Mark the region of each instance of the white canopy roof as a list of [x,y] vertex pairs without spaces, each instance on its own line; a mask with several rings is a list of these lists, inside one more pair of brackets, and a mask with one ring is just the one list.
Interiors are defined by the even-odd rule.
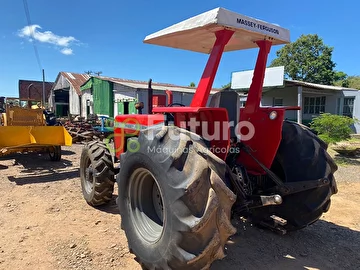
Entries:
[[257,48],[257,45],[253,42],[257,40],[267,39],[272,40],[273,45],[285,44],[290,42],[290,35],[289,30],[283,28],[277,25],[269,23],[249,17],[221,8],[217,8],[188,19],[147,36],[143,42],[146,43],[204,53],[210,53],[215,41],[215,32],[222,29],[230,29],[236,31],[226,46],[224,51],[230,51]]

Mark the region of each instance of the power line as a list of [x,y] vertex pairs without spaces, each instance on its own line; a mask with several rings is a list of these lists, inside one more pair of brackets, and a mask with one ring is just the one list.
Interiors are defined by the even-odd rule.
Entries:
[[29,29],[32,40],[34,50],[36,59],[39,66],[40,70],[42,70],[42,67],[38,51],[36,46],[35,41],[33,30],[31,26],[32,25],[30,17],[30,14],[28,6],[27,0],[23,0],[24,7],[25,13],[26,16]]

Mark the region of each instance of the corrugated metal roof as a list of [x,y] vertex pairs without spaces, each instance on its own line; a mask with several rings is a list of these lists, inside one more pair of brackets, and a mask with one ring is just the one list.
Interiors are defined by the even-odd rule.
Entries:
[[[110,81],[114,83],[123,85],[127,87],[136,88],[140,88],[147,89],[148,85],[147,81],[132,80],[119,78],[110,77],[102,76],[92,76],[87,74],[83,74],[68,72],[60,72],[58,76],[63,76],[74,88],[79,95],[81,95],[81,89],[80,91],[81,86],[85,84],[91,77],[95,77],[104,80]],[[180,86],[168,83],[152,82],[152,88],[155,90],[168,90],[176,92],[195,93],[197,87]],[[211,92],[213,94],[220,90],[220,89],[213,88]]]
[[357,89],[349,88],[337,86],[324,85],[312,83],[295,80],[283,80],[288,84],[301,86],[308,87],[313,89],[328,90],[347,91],[360,91]]
[[[155,90],[168,90],[176,92],[193,93],[195,93],[196,89],[196,87],[181,86],[167,83],[153,82],[152,83],[152,88]],[[140,88],[147,89],[148,87],[148,82],[144,81],[131,80],[127,79],[115,78],[111,77],[99,76],[93,76],[98,78],[104,80],[106,80],[129,87],[134,88]],[[215,93],[221,89],[212,88],[211,94]]]
[[[301,86],[313,89],[314,90],[320,90],[339,91],[359,91],[358,89],[342,87],[338,86],[325,85],[312,83],[301,81],[296,80],[284,79],[284,85],[282,86],[271,86],[263,87],[263,92],[267,92],[270,91],[274,89],[284,88],[287,86]],[[250,90],[248,89],[241,89],[235,91],[242,92],[247,92]]]
[[[63,76],[73,87],[75,91],[76,91],[78,95],[82,95],[81,94],[80,86],[86,82],[91,76],[87,74],[83,74],[68,72],[60,72],[57,78],[58,81],[59,76]],[[56,84],[55,82],[54,87]]]

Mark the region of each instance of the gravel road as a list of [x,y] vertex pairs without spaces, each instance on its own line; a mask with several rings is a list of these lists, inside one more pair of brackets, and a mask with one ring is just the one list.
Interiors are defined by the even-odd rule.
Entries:
[[[8,156],[0,159],[0,203],[1,207],[0,218],[1,233],[0,242],[0,269],[141,269],[128,249],[125,235],[119,226],[121,219],[115,201],[117,191],[110,205],[96,209],[88,206],[82,198],[78,168],[82,144],[64,148],[62,161],[58,163],[50,162],[47,156],[33,154]],[[240,220],[232,220],[238,231],[229,241],[226,258],[213,264],[212,269],[353,269],[360,269],[360,184],[360,159],[355,158],[344,162],[343,158],[336,174],[339,191],[333,198],[331,209],[316,223],[300,231],[281,236],[269,231],[256,228]]]

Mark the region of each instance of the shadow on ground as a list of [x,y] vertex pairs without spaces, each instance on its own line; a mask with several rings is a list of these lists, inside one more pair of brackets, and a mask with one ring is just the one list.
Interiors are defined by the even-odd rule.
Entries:
[[[55,170],[68,168],[73,165],[71,161],[66,159],[62,155],[62,159],[59,161],[51,161],[48,154],[44,153],[40,154],[41,153],[30,153],[22,154],[13,154],[0,158],[0,160],[6,160],[13,159],[13,165],[18,165],[23,166],[24,169],[19,172],[22,173],[33,173],[37,172],[42,173],[51,172],[55,172]],[[67,151],[67,155],[71,155],[76,153],[71,151]]]
[[230,242],[227,246],[227,257],[220,261],[216,261],[211,268],[212,270],[245,269],[267,270],[270,269],[359,269],[360,261],[360,232],[330,222],[319,220],[318,222],[302,230],[289,233],[283,236],[279,235],[267,230],[263,230],[252,226],[248,223],[237,222],[236,226],[238,233],[232,237]]
[[8,169],[8,166],[7,166],[0,164],[0,170]]
[[353,157],[341,155],[340,154],[336,154],[334,157],[334,161],[339,165],[360,165],[360,156],[353,156]]
[[117,195],[113,195],[113,196],[110,202],[104,205],[96,207],[96,209],[97,209],[104,212],[112,214],[119,214],[119,209],[117,203],[116,204]]
[[68,150],[62,150],[62,155],[64,156],[76,154],[74,151]]
[[[62,150],[62,159],[59,161],[51,161],[47,153],[37,153],[13,154],[0,158],[0,160],[12,160],[12,166],[22,166],[18,174],[19,175],[14,175],[8,176],[9,181],[14,182],[18,185],[22,185],[29,184],[51,182],[71,179],[74,178],[79,177],[79,168],[71,168],[73,164],[70,160],[66,159],[66,155],[67,156],[75,154],[75,152],[67,150]],[[10,166],[1,165],[0,169],[6,169]]]
[[35,184],[40,183],[53,182],[58,181],[67,180],[79,177],[79,171],[80,170],[76,169],[70,171],[52,172],[45,174],[41,172],[42,173],[36,174],[29,174],[26,176],[10,176],[8,177],[9,181],[14,182],[18,185]]

